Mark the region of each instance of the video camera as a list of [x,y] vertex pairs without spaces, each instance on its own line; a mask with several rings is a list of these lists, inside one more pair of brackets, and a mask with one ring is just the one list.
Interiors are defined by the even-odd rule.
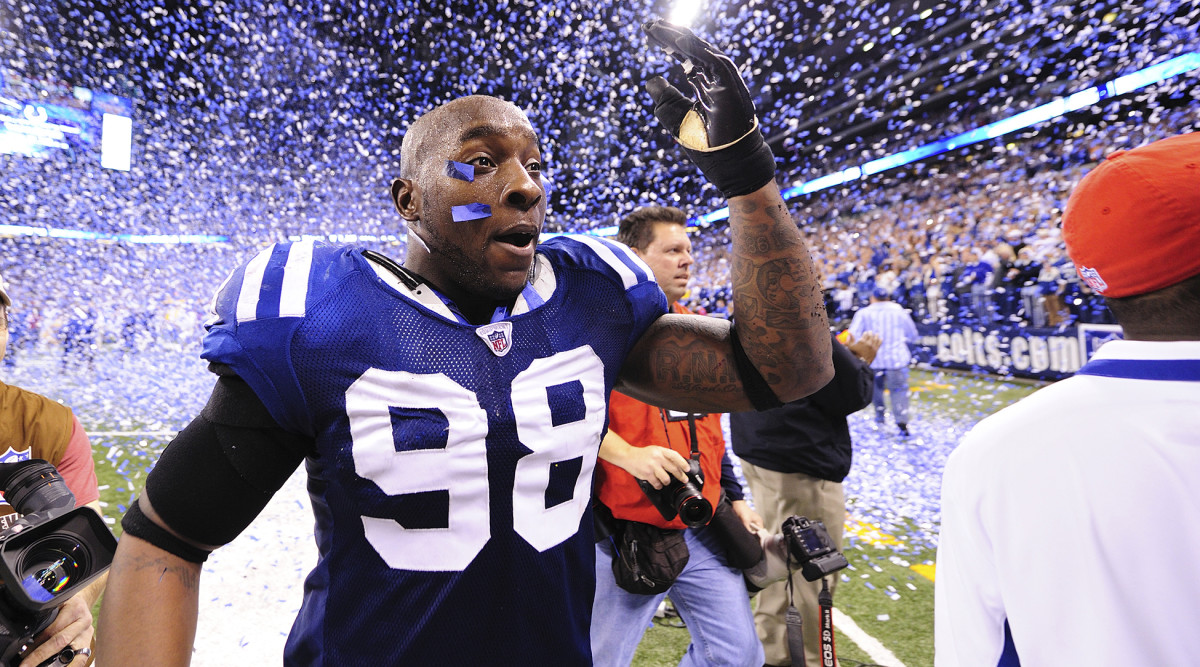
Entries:
[[[56,469],[44,460],[32,460],[0,464],[0,486],[8,503],[23,516],[0,533],[0,667],[16,666],[24,653],[34,645],[34,637],[54,621],[61,605],[108,569],[116,548],[116,540],[97,512],[88,507],[75,508],[75,498]],[[63,663],[56,656],[42,663],[42,667]]]
[[847,567],[848,563],[844,556],[834,545],[823,522],[793,515],[784,520],[782,531],[790,556],[800,564],[802,574],[807,581],[814,581]]

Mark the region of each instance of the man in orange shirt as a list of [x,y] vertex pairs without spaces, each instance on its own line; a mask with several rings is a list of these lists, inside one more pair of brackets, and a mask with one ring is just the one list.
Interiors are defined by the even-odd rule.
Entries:
[[[687,483],[693,434],[703,479],[702,495],[715,509],[723,491],[748,530],[755,533],[763,528],[761,518],[748,506],[727,458],[719,414],[695,415],[693,431],[686,415],[652,406],[614,391],[609,404],[609,429],[602,442],[596,475],[597,497],[617,519],[645,523],[661,528],[683,530],[689,554],[687,564],[669,589],[655,594],[634,594],[618,586],[612,569],[613,549],[608,538],[597,543],[597,587],[591,629],[592,652],[595,665],[628,665],[648,624],[668,590],[677,610],[692,632],[692,642],[681,664],[763,665],[763,652],[755,630],[742,570],[729,566],[722,546],[707,523],[690,527],[680,516],[667,521],[638,484],[639,479],[660,490],[674,479]],[[678,301],[686,294],[692,261],[691,244],[686,232],[687,215],[675,207],[650,206],[636,210],[621,221],[617,238],[648,264],[674,313],[688,313]]]
[[[43,396],[0,382],[0,464],[36,459],[44,460],[55,467],[74,496],[77,505],[87,505],[100,512],[98,486],[89,440],[80,423],[69,408]],[[107,575],[103,575],[60,605],[58,615],[48,628],[37,636],[38,646],[23,656],[23,664],[40,664],[61,653],[63,657],[75,656],[70,664],[76,667],[90,664],[93,623],[91,608],[104,589]],[[4,281],[0,277],[0,359],[5,355],[8,341],[8,310],[12,303]],[[7,529],[20,518],[15,509],[0,496],[0,530]]]

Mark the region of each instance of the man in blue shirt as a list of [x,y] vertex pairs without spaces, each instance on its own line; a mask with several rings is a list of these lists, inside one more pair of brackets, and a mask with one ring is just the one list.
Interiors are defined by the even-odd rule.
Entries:
[[876,422],[883,424],[885,411],[884,391],[890,395],[891,412],[900,434],[908,436],[908,416],[909,366],[912,356],[908,345],[918,339],[918,333],[910,313],[900,305],[892,301],[889,292],[878,287],[873,293],[868,306],[855,313],[848,331],[856,338],[861,338],[866,332],[873,332],[881,337],[882,343],[870,367],[875,371],[875,387],[873,401]]

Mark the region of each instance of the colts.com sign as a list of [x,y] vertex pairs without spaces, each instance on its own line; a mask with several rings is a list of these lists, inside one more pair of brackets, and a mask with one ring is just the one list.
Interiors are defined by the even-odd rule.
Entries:
[[918,326],[921,336],[913,351],[916,361],[935,367],[953,368],[998,375],[1009,375],[1046,380],[1064,379],[1079,370],[1103,343],[1122,336],[1120,327],[1116,325],[1083,324],[1065,329],[1036,329],[1017,327],[992,327],[957,325],[942,327],[935,325]]

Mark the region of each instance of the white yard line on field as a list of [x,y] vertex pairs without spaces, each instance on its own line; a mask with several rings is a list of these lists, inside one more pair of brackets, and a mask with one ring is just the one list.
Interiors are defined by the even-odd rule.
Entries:
[[872,661],[885,667],[906,667],[902,662],[876,639],[865,632],[848,616],[835,608],[832,609],[834,625],[838,632],[851,640],[869,656]]

